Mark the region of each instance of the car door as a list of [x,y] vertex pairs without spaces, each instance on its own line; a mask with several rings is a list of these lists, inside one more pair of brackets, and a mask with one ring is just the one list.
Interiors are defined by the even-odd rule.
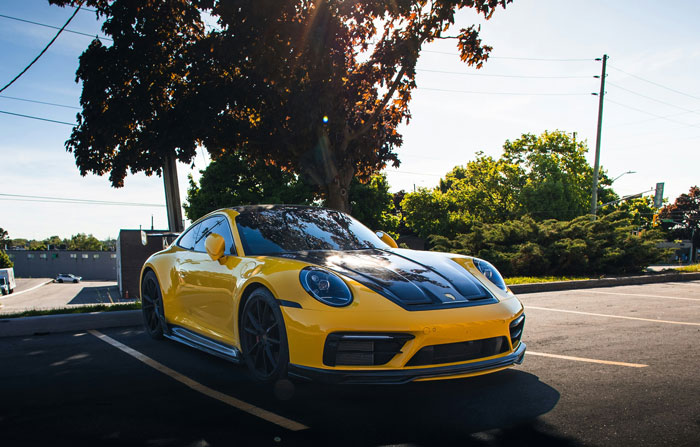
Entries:
[[[241,261],[237,255],[228,218],[224,215],[215,215],[200,222],[193,236],[193,246],[179,254],[177,266],[179,281],[177,296],[179,305],[184,312],[183,325],[201,334],[221,342],[232,344],[234,340],[234,326],[235,320],[233,299],[236,285],[235,275]],[[220,260],[212,260],[206,251],[205,246],[206,237],[214,232],[225,239],[225,256]]]

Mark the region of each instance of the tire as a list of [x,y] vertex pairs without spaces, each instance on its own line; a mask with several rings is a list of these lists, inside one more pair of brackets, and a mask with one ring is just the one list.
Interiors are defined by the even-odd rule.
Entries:
[[164,338],[164,312],[161,289],[157,277],[152,271],[148,271],[144,276],[141,287],[142,312],[145,330],[152,339],[160,340]]
[[73,283],[78,283],[78,280],[73,280]]
[[63,283],[63,281],[64,280],[60,279],[56,282],[61,283]]
[[247,298],[241,317],[239,333],[241,341],[242,354],[249,371],[255,380],[266,383],[271,383],[286,377],[289,361],[288,341],[282,313],[276,300],[268,290],[263,288],[258,288]]

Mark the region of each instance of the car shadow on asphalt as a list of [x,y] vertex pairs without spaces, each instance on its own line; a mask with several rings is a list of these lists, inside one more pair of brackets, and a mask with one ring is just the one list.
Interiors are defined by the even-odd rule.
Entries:
[[557,432],[538,418],[552,410],[559,401],[560,393],[531,373],[515,369],[511,369],[494,374],[458,380],[419,382],[396,386],[333,386],[318,384],[297,384],[291,403],[298,408],[316,409],[310,417],[309,425],[327,441],[348,445],[385,445],[389,444],[498,446],[503,445],[546,445],[575,446],[579,443]]
[[75,295],[72,300],[66,304],[70,305],[101,304],[124,302],[129,300],[121,300],[118,287],[115,285],[112,286],[83,287],[78,294]]

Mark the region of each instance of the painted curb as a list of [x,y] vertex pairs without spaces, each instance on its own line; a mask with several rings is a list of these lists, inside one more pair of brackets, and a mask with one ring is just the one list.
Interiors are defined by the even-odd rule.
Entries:
[[137,310],[98,312],[79,314],[66,314],[13,318],[0,318],[0,337],[26,336],[37,335],[45,335],[53,333],[85,331],[91,329],[99,329],[115,327],[134,326],[142,325],[142,312]]
[[700,272],[696,273],[664,273],[652,275],[644,275],[628,277],[606,278],[600,279],[567,281],[513,285],[509,287],[514,294],[523,294],[556,291],[620,286],[627,285],[636,285],[669,282],[682,282],[687,281],[700,280]]
[[[128,311],[98,312],[82,314],[70,314],[13,318],[0,318],[0,337],[43,335],[54,333],[85,331],[91,329],[96,329],[142,325],[142,314],[140,310],[130,310]],[[700,280],[700,273],[666,273],[662,274],[589,280],[568,281],[514,285],[509,287],[514,294],[521,294],[618,286],[670,282],[678,282]]]

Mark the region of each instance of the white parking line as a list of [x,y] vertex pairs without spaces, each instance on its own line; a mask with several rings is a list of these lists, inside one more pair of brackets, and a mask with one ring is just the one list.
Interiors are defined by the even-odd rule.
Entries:
[[220,401],[238,409],[287,429],[294,431],[306,430],[308,427],[302,424],[284,417],[260,408],[210,388],[192,379],[177,372],[143,354],[96,330],[89,330],[88,332],[103,341],[117,348],[153,368],[167,375],[194,390],[212,398]]
[[52,280],[47,280],[49,281],[44,282],[25,290],[15,292],[10,295],[10,294],[4,296],[0,296],[0,298],[10,298],[15,297],[24,293],[26,293],[32,291],[52,282]]
[[525,306],[526,309],[531,309],[549,311],[567,313],[586,315],[631,320],[651,322],[660,323],[680,325],[696,326],[700,326],[700,323],[688,322],[682,322],[665,320],[657,319],[651,319],[635,317],[621,316],[577,311],[557,309],[548,308],[532,306]]
[[528,350],[526,354],[528,356],[532,355],[537,356],[554,358],[568,360],[601,364],[620,366],[639,368],[647,367],[649,365],[643,364],[629,363],[586,358],[554,354],[535,352]]
[[694,298],[676,297],[659,295],[637,294],[629,293],[609,292],[599,291],[581,290],[577,290],[576,292],[596,294],[616,295],[625,296],[641,297],[652,298],[657,298],[678,300],[695,301],[700,301],[700,298]]

